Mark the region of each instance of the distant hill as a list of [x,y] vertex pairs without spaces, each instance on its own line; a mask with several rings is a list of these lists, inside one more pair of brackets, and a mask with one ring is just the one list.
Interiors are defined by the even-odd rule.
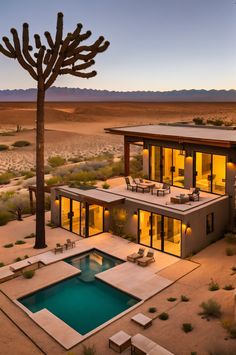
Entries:
[[[61,87],[52,87],[47,91],[46,98],[47,101],[111,101],[131,101],[154,102],[228,102],[232,102],[236,101],[236,90],[183,90],[175,91],[177,90],[163,92],[157,91],[130,91],[124,92],[118,91],[98,90]],[[24,90],[18,89],[20,90],[0,90],[0,102],[9,101],[36,101],[36,89],[28,89]]]

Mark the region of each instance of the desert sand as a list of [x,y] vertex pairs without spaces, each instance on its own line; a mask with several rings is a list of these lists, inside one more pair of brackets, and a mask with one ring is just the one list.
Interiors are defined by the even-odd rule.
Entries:
[[[120,155],[123,150],[123,142],[122,138],[104,133],[104,128],[108,127],[155,123],[171,121],[190,121],[195,117],[213,118],[217,117],[236,121],[236,103],[135,103],[123,102],[107,103],[103,102],[97,103],[82,102],[80,103],[46,103],[45,112],[46,112],[45,159],[45,165],[49,156],[60,155],[68,159],[72,157],[81,156],[88,157],[95,156],[107,151],[114,153],[114,155]],[[26,140],[30,142],[30,146],[22,148],[16,148],[0,152],[0,172],[8,170],[27,170],[35,166],[35,103],[0,103],[0,132],[9,132],[15,131],[17,124],[21,126],[23,130],[11,136],[0,136],[0,144],[6,144],[10,146],[17,140]]]

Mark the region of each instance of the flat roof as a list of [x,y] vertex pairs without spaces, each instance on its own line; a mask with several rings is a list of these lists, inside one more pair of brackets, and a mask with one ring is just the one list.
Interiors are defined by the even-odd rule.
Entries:
[[124,202],[125,198],[124,197],[109,193],[103,190],[102,190],[95,188],[87,190],[83,190],[78,188],[72,188],[67,186],[63,186],[58,188],[59,191],[63,191],[68,193],[70,194],[74,194],[75,196],[79,196],[83,202],[96,203],[107,205],[111,204],[120,203]]
[[146,125],[131,126],[110,128],[104,129],[108,133],[117,134],[121,135],[138,137],[170,140],[177,141],[181,143],[188,142],[199,144],[199,142],[219,146],[225,146],[229,147],[236,144],[236,130],[230,130],[217,128],[201,127],[185,126],[154,124]]

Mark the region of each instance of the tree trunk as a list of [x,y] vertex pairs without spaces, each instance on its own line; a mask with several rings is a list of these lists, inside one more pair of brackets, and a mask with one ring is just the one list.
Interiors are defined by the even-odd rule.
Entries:
[[37,111],[36,134],[36,235],[35,244],[34,248],[39,249],[47,247],[45,240],[45,209],[44,178],[44,107],[45,93],[44,84],[39,81],[38,85],[37,100]]

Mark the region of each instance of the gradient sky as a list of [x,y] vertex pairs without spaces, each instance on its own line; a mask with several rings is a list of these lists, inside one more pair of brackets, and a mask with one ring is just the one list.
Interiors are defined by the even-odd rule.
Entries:
[[[43,35],[45,29],[55,33],[56,13],[61,10],[64,14],[64,32],[72,32],[78,22],[84,24],[84,30],[91,29],[94,39],[101,34],[111,42],[109,49],[96,57],[96,69],[98,73],[97,77],[88,80],[67,76],[60,77],[54,85],[61,86],[115,90],[153,90],[206,89],[236,89],[236,5],[234,0],[37,0],[2,0],[1,4],[0,19],[0,36],[9,35],[10,28],[16,27],[20,33],[22,22],[29,22],[31,34],[38,33]],[[6,58],[0,54],[0,89],[26,88],[35,87],[36,83],[14,60]]]

